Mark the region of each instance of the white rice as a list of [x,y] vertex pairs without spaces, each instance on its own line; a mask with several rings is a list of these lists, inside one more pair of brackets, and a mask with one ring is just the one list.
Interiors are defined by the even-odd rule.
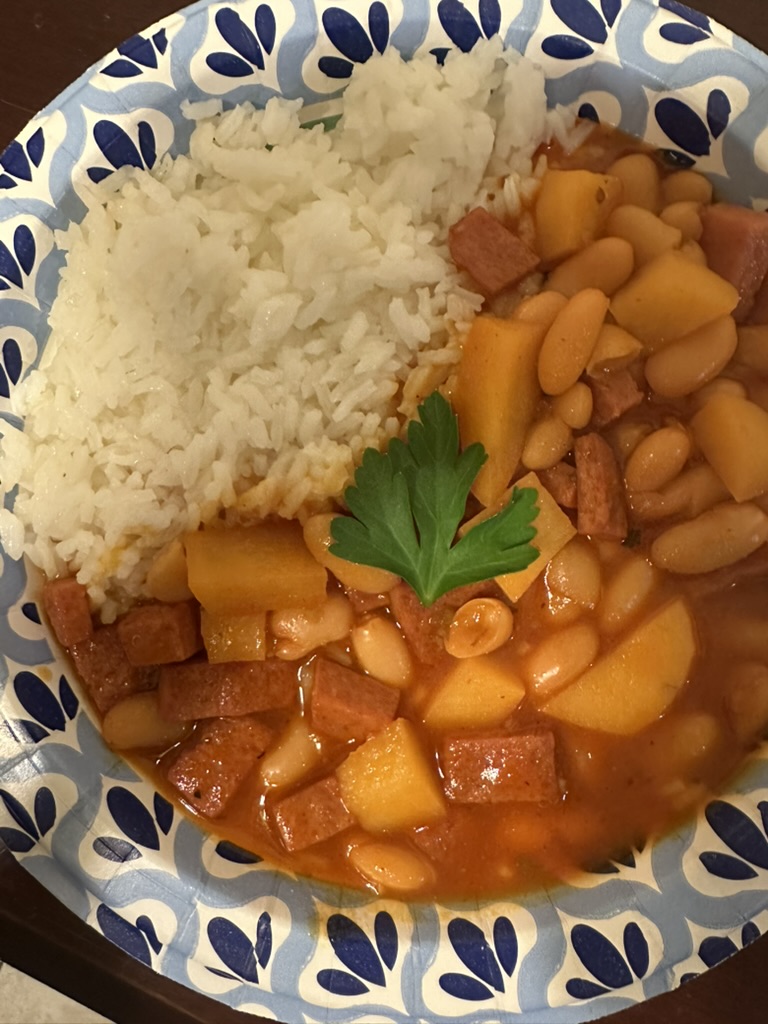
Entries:
[[525,59],[504,55],[496,41],[450,57],[440,69],[431,56],[405,64],[393,50],[356,68],[345,95],[342,120],[334,130],[302,129],[300,102],[273,99],[262,112],[246,105],[196,123],[188,156],[165,158],[153,172],[118,173],[96,189],[86,217],[57,237],[68,258],[50,317],[51,334],[42,365],[15,392],[15,410],[27,419],[23,433],[7,427],[0,455],[0,477],[6,492],[18,485],[14,512],[0,512],[0,539],[11,557],[26,555],[48,575],[75,571],[106,622],[140,593],[147,566],[165,542],[228,508],[254,515],[295,516],[340,496],[363,449],[400,431],[416,400],[449,374],[459,355],[460,337],[482,302],[448,259],[447,228],[477,202],[503,203],[513,212],[535,186],[534,150],[554,134],[563,135],[569,119],[546,109],[543,73]]

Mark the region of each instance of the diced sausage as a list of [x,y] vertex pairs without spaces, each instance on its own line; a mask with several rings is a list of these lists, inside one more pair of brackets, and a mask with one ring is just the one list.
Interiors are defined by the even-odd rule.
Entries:
[[331,776],[307,786],[276,803],[273,810],[274,819],[283,844],[288,851],[295,851],[311,846],[343,831],[355,822],[343,802],[339,784],[335,776]]
[[577,493],[576,472],[575,467],[561,461],[549,469],[541,471],[539,475],[542,484],[552,496],[558,505],[565,508],[572,509],[576,508],[578,503]]
[[445,792],[449,799],[459,803],[495,803],[513,801],[540,802],[554,802],[561,794],[556,768],[554,735],[551,731],[543,729],[496,737],[455,737],[446,740],[441,751],[441,765],[444,776]]
[[220,718],[201,723],[169,767],[167,775],[169,781],[179,792],[190,807],[209,818],[215,818],[222,814],[235,793],[267,748],[272,738],[272,730],[253,715],[236,718]]
[[103,714],[126,696],[156,688],[157,683],[157,669],[149,667],[139,667],[131,665],[126,656],[115,624],[96,629],[90,637],[73,645],[70,650],[76,669],[96,708]]
[[628,524],[624,487],[617,459],[609,444],[597,434],[591,433],[577,438],[574,444],[574,452],[576,465],[578,502],[577,515],[577,533],[600,539],[624,540],[627,536]]
[[385,728],[395,717],[400,696],[398,690],[375,679],[361,674],[326,658],[318,657],[315,662],[310,701],[310,716],[313,727],[321,734],[343,741],[355,740],[362,741]]
[[120,618],[117,623],[118,633],[129,661],[134,665],[159,665],[185,661],[202,648],[198,608],[191,602],[172,603],[153,602],[135,607]]
[[451,257],[456,265],[470,274],[487,297],[492,297],[507,287],[514,285],[537,268],[540,261],[535,251],[482,207],[477,207],[469,212],[449,229],[449,246]]
[[616,420],[626,412],[640,404],[645,396],[630,373],[626,368],[604,372],[588,381],[593,397],[593,405],[592,424],[596,427],[602,427]]
[[499,591],[493,579],[458,587],[448,592],[427,608],[423,606],[414,590],[407,584],[403,582],[394,587],[389,596],[389,605],[402,630],[415,657],[425,665],[434,665],[447,657],[444,645],[444,638],[456,610],[467,601],[479,596],[499,596]]
[[700,241],[710,268],[737,288],[741,300],[733,313],[736,322],[743,322],[750,314],[757,294],[768,273],[768,214],[726,203],[715,203],[705,208],[702,215],[703,231]]
[[748,324],[768,325],[768,276],[767,274],[755,297],[751,310],[747,319]]
[[233,717],[289,707],[296,701],[298,692],[297,669],[294,663],[273,659],[268,659],[262,662],[231,662],[210,664],[204,660],[164,666],[160,669],[159,692],[159,703],[161,714],[170,721],[180,721],[219,717]]
[[64,648],[69,648],[74,644],[84,640],[93,634],[93,626],[86,588],[73,577],[63,577],[46,581],[43,587],[42,600],[44,609],[57,640]]

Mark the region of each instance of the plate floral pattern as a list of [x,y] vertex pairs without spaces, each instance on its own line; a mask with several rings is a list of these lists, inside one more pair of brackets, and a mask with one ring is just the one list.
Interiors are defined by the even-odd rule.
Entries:
[[[42,622],[35,583],[22,566],[2,554],[0,593],[0,835],[28,871],[116,945],[162,974],[232,1006],[278,1020],[376,1022],[516,1021],[553,1023],[591,1020],[683,983],[768,931],[768,753],[759,751],[729,792],[710,802],[692,826],[560,889],[520,900],[466,905],[409,905],[298,879],[204,833],[106,749],[67,662],[60,657]],[[163,153],[183,151],[190,133],[181,102],[218,98],[229,104],[281,94],[329,109],[356,65],[394,45],[406,56],[429,51],[440,62],[451,49],[470,50],[479,39],[496,36],[545,67],[549,99],[648,139],[679,166],[695,166],[710,175],[722,195],[762,208],[768,206],[768,136],[761,102],[768,79],[768,59],[713,21],[673,0],[392,0],[232,0],[204,0],[131,38],[73,84],[0,154],[0,419],[13,422],[12,391],[41,355],[62,258],[54,243],[54,230],[83,215],[82,191],[124,165],[151,168]]]

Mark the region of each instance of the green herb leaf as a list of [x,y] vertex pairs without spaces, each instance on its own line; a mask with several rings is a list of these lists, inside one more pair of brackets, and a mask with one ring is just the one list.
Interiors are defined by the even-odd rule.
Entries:
[[498,513],[481,522],[457,540],[457,530],[465,514],[467,500],[473,481],[487,457],[482,445],[474,444],[460,452],[458,423],[449,403],[436,391],[418,408],[419,418],[408,425],[407,443],[393,438],[384,454],[373,448],[366,448],[354,482],[345,492],[345,500],[352,515],[333,519],[330,553],[350,561],[378,567],[397,574],[412,586],[426,607],[457,586],[524,569],[537,557],[538,552],[530,543],[537,532],[531,523],[538,513],[535,489],[515,489],[508,504]]

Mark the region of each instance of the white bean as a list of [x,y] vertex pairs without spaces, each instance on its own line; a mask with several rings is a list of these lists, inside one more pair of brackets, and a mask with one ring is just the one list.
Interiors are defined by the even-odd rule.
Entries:
[[651,558],[656,565],[669,571],[682,574],[704,573],[736,563],[756,550],[768,539],[768,516],[753,502],[726,502],[688,521],[671,527],[655,539],[651,548]]
[[512,635],[514,620],[512,611],[504,602],[493,598],[478,598],[465,602],[456,612],[445,637],[445,648],[448,654],[457,658],[467,658],[489,653],[501,647]]
[[317,764],[321,757],[319,745],[311,735],[306,719],[298,715],[290,722],[277,741],[266,753],[260,764],[260,777],[268,787],[284,787],[297,782]]
[[604,632],[613,635],[625,629],[646,604],[656,585],[658,578],[658,573],[646,559],[636,554],[632,554],[627,557],[608,581],[605,587],[600,604],[598,620],[601,628]]
[[348,855],[350,863],[371,885],[377,893],[413,893],[433,883],[435,879],[435,871],[426,859],[415,852],[388,842],[370,842],[352,846]]
[[691,453],[691,440],[684,428],[678,424],[660,428],[641,440],[628,459],[625,469],[625,481],[629,491],[653,491],[661,489],[677,477],[683,468]]
[[167,749],[181,740],[191,727],[190,722],[170,722],[161,715],[157,691],[149,691],[131,695],[121,700],[107,711],[102,722],[102,730],[106,743],[115,750],[142,749]]
[[536,699],[544,699],[573,681],[589,667],[596,657],[599,649],[599,636],[594,626],[585,622],[574,624],[546,637],[523,662],[522,669],[523,675],[532,688]]
[[405,688],[411,680],[413,666],[407,643],[394,622],[380,615],[370,617],[353,628],[351,635],[352,648],[359,664],[363,671],[383,682],[396,687]]
[[649,385],[659,395],[669,398],[683,397],[697,390],[717,377],[731,359],[737,347],[737,332],[735,322],[731,316],[723,316],[709,323],[650,355],[645,364],[645,375]]
[[304,607],[281,609],[270,614],[270,630],[278,642],[275,651],[277,657],[286,660],[296,660],[304,657],[318,647],[343,639],[350,633],[353,623],[353,611],[350,602],[340,594],[331,595],[322,605],[310,608]]
[[593,397],[592,392],[588,385],[582,381],[579,381],[563,393],[552,400],[552,412],[570,428],[576,430],[582,429],[587,426],[592,416],[593,404]]
[[559,416],[546,416],[532,425],[527,434],[521,458],[522,463],[526,468],[537,471],[551,468],[563,459],[570,449],[573,440],[570,428]]
[[550,561],[545,572],[545,583],[549,594],[556,598],[565,599],[587,609],[594,609],[599,599],[602,583],[601,569],[599,560],[589,542],[581,538],[577,537],[569,541]]

